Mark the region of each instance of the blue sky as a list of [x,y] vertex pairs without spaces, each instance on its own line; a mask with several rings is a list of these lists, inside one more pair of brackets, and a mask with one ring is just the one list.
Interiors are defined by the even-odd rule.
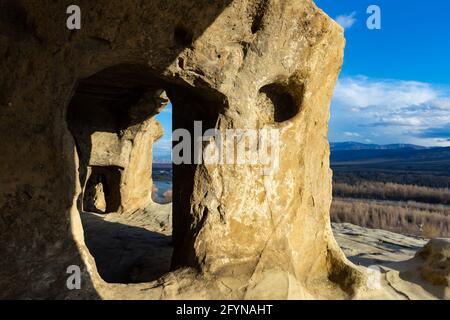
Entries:
[[[329,137],[330,141],[352,141],[383,144],[394,143],[410,143],[431,146],[450,146],[450,0],[430,0],[426,1],[410,0],[315,0],[316,4],[330,16],[345,27],[346,46],[344,64],[332,101]],[[157,118],[163,125],[166,135],[154,145],[154,157],[156,161],[170,160],[172,122],[171,121],[171,104]],[[365,24],[370,15],[366,13],[368,6],[376,4],[381,8],[381,30],[369,30]]]
[[[387,0],[316,0],[316,4],[330,16],[345,27],[346,46],[344,64],[335,92],[331,108],[330,133],[330,141],[353,141],[385,144],[390,143],[412,143],[430,146],[435,145],[450,146],[450,35],[450,1],[434,0],[425,1]],[[381,30],[369,30],[365,24],[369,16],[366,12],[368,5],[377,4],[381,10]]]
[[154,162],[169,162],[171,159],[172,137],[172,105],[170,102],[163,110],[161,113],[156,116],[156,119],[162,124],[164,132],[164,136],[153,145],[153,158]]

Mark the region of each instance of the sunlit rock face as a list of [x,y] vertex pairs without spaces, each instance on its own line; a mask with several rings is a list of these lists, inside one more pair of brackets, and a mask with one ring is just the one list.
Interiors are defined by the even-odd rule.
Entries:
[[421,276],[432,284],[446,287],[446,288],[450,287],[450,239],[446,238],[437,238],[429,241],[415,256],[423,260],[422,265],[420,268]]
[[[0,295],[6,297],[117,298],[349,298],[357,294],[362,277],[343,255],[334,240],[330,227],[331,177],[327,128],[331,95],[342,64],[344,41],[342,30],[310,1],[241,0],[129,1],[78,1],[82,12],[82,29],[70,32],[65,26],[68,2],[6,1],[0,26],[0,127],[3,170],[0,183],[1,248]],[[163,90],[173,105],[173,126],[194,132],[194,121],[202,121],[203,130],[215,128],[222,133],[229,129],[276,129],[279,135],[276,161],[272,166],[240,164],[182,164],[174,167],[173,221],[173,271],[152,284],[114,285],[105,283],[98,275],[94,261],[84,243],[79,211],[85,209],[128,214],[151,202],[151,144],[162,134],[154,116],[166,102]],[[80,265],[83,277],[81,290],[68,291],[66,267],[70,265]]]

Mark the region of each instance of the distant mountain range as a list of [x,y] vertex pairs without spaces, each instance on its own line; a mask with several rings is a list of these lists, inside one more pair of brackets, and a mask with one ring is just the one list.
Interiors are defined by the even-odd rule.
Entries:
[[430,149],[426,147],[410,144],[389,144],[385,145],[373,144],[367,144],[350,141],[346,142],[335,142],[330,143],[331,152],[332,151],[358,150],[389,150],[410,149],[417,150]]
[[345,142],[341,143],[335,143],[331,144],[331,165],[334,170],[357,171],[371,171],[376,170],[399,171],[430,172],[450,174],[450,147],[424,147],[413,145],[404,144],[376,145],[364,144],[353,142]]

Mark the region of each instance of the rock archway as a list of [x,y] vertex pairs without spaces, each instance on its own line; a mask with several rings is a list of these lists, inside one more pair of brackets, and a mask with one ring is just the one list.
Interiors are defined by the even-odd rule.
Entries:
[[[126,215],[144,214],[143,219],[155,219],[155,211],[169,209],[154,205],[151,199],[152,187],[152,146],[163,134],[161,124],[154,118],[168,104],[170,96],[174,109],[174,128],[185,130],[193,140],[195,135],[216,127],[219,117],[226,110],[226,97],[208,88],[195,88],[156,76],[144,65],[130,65],[122,64],[105,69],[79,82],[67,109],[67,123],[74,140],[78,165],[77,175],[81,189],[78,197],[77,206],[78,212],[111,213]],[[105,222],[103,227],[99,219],[94,217],[84,217],[84,231],[90,251],[95,257],[97,267],[102,277],[110,282],[124,282],[131,281],[126,273],[133,268],[132,261],[125,261],[128,255],[135,260],[147,260],[147,265],[167,264],[144,256],[140,247],[135,254],[120,251],[118,247],[126,246],[128,251],[133,251],[130,245],[119,243],[115,249],[113,245],[115,233],[120,231],[119,222],[128,223],[126,218],[115,221],[117,231],[111,223]],[[187,142],[191,151],[185,163],[175,166],[174,178],[176,198],[174,202],[174,229],[173,236],[176,249],[172,267],[195,264],[189,254],[188,234],[192,223],[190,216],[190,203],[194,188],[196,170],[194,144],[194,140]],[[142,237],[142,242],[150,245],[152,236],[130,229],[130,241],[137,237]],[[195,133],[194,122],[202,123],[202,132]],[[120,261],[114,260],[114,255],[121,256]],[[128,237],[122,231],[120,237]],[[158,242],[161,237],[153,236]],[[114,267],[110,263],[119,265]]]
[[[64,29],[65,2],[39,4],[22,1],[7,4],[7,9],[23,18],[18,26],[7,19],[1,24],[0,62],[1,146],[7,167],[1,183],[1,243],[8,243],[2,250],[1,283],[2,295],[8,297],[196,298],[347,298],[357,296],[364,277],[358,269],[347,261],[335,242],[330,227],[331,178],[327,132],[330,99],[342,62],[344,42],[343,31],[309,0],[293,1],[237,0],[209,1],[188,0],[181,3],[162,0],[142,3],[131,1],[86,1],[78,3],[84,13],[82,30],[74,33]],[[139,171],[151,172],[151,142],[157,135],[143,132],[152,126],[151,114],[159,107],[147,108],[165,90],[174,107],[174,127],[192,131],[192,120],[202,120],[204,129],[278,129],[280,139],[279,166],[266,171],[257,166],[204,164],[174,167],[174,252],[171,272],[151,283],[123,286],[104,283],[84,242],[78,209],[84,206],[130,214],[151,199],[151,180],[140,180]],[[77,292],[67,290],[65,268],[70,265],[81,265],[85,287]],[[102,187],[106,204],[97,203],[85,195],[90,193],[94,199]],[[145,158],[132,156],[142,146]]]
[[[79,163],[79,177],[82,190],[79,201],[79,210],[127,213],[131,213],[146,206],[151,200],[152,144],[164,134],[160,125],[154,118],[168,103],[167,97],[152,74],[145,66],[129,65],[117,65],[109,68],[79,82],[74,95],[68,107],[67,116],[68,127],[74,137]],[[104,208],[97,208],[96,201]]]

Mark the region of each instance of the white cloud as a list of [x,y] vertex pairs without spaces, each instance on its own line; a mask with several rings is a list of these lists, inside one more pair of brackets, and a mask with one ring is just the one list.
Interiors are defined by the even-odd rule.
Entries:
[[[420,82],[412,81],[382,80],[373,80],[366,77],[347,77],[339,80],[335,92],[335,99],[346,104],[357,110],[375,106],[381,106],[399,109],[410,106],[423,104],[439,98],[439,92],[432,88],[430,84]],[[445,102],[440,101],[441,105]]]
[[377,143],[407,142],[412,143],[420,142],[425,145],[444,144],[442,133],[450,123],[450,95],[449,91],[431,84],[417,81],[387,80],[372,79],[360,76],[358,77],[345,77],[340,79],[336,87],[332,108],[331,140],[344,139],[351,137],[361,140],[371,138]]
[[344,132],[344,135],[348,137],[360,137],[361,135],[355,132]]
[[345,29],[347,29],[351,28],[356,21],[355,15],[356,17],[356,11],[353,12],[347,15],[340,15],[335,18],[335,21],[339,24]]

